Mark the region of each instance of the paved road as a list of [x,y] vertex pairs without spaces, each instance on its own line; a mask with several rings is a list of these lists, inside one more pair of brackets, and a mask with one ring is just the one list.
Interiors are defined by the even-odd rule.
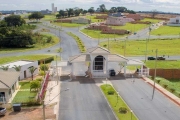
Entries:
[[61,83],[61,91],[65,90],[67,87],[70,90],[62,92],[60,96],[60,104],[59,109],[60,107],[59,114],[59,120],[116,120],[116,119],[107,102],[101,92],[99,87],[95,85],[94,81],[92,80],[76,80],[78,81],[67,82]]
[[117,80],[111,80],[113,85],[114,85],[115,89],[119,91],[119,93],[126,102],[134,112],[140,120],[180,120],[180,107],[175,104],[171,101],[165,96],[158,91],[156,89],[153,101],[152,98],[152,87],[148,84],[143,81],[144,80],[139,79],[135,79],[135,81],[133,84],[132,79],[132,78],[131,78],[124,80],[125,79]]

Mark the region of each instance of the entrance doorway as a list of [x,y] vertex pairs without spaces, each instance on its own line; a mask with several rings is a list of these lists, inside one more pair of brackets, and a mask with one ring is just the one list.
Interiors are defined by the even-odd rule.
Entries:
[[26,78],[26,69],[24,72],[24,78]]
[[5,100],[5,92],[0,92],[0,102],[4,102]]
[[93,64],[93,70],[102,70],[103,72],[104,68],[104,57],[100,55],[96,57],[95,58]]

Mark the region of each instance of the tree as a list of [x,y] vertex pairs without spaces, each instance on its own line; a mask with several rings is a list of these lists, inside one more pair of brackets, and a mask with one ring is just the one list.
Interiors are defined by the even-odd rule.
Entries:
[[9,16],[4,18],[4,20],[7,24],[7,26],[20,26],[26,23],[24,19],[22,19],[20,15],[11,15]]
[[106,12],[107,10],[104,4],[103,4],[99,6],[100,10],[100,12]]
[[87,10],[83,10],[82,13],[84,16],[88,11]]
[[7,23],[3,20],[1,21],[0,22],[0,27],[7,27]]
[[74,11],[74,15],[77,16],[79,16],[80,12],[81,14],[81,9],[80,9],[77,7],[75,7],[73,11]]
[[127,8],[125,7],[117,7],[116,10],[117,8],[117,12],[126,12],[127,10]]
[[88,9],[88,11],[91,15],[92,14],[95,12],[94,7],[92,7]]
[[156,10],[152,10],[152,18],[156,18],[155,17],[158,13],[158,11]]
[[33,89],[38,90],[40,86],[40,82],[36,80],[34,82],[33,80],[30,84],[30,91]]
[[39,20],[45,17],[44,16],[41,12],[35,12],[33,13],[32,14],[28,16],[29,20],[34,19],[36,19],[37,22]]
[[5,71],[8,71],[9,67],[10,66],[1,66],[0,70],[1,69]]
[[117,12],[117,8],[115,7],[110,7],[112,8],[108,11],[111,13],[113,13]]
[[36,68],[33,66],[32,66],[28,68],[30,73],[31,73],[32,81],[33,79],[33,75],[37,68]]
[[21,66],[19,65],[20,66],[14,65],[14,67],[13,67],[16,71],[20,71],[21,70]]
[[75,15],[74,14],[74,10],[71,8],[67,9],[66,9],[68,17]]

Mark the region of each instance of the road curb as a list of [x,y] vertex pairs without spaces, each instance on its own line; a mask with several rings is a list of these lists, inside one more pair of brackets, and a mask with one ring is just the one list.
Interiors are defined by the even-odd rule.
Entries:
[[80,33],[90,38],[90,39],[94,39],[95,41],[95,39],[91,37],[79,30]]
[[[171,97],[161,90],[155,86],[155,90],[156,89],[159,91],[168,98],[179,106],[180,106],[180,103]],[[147,83],[153,87],[154,85],[152,83],[148,82]],[[143,78],[142,76],[142,80],[147,81]],[[169,92],[169,91],[168,90],[168,92]]]

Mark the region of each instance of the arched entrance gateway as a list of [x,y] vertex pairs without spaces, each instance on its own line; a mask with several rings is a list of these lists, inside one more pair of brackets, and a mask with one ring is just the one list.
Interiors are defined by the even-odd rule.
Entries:
[[93,62],[93,70],[96,70],[103,71],[104,69],[105,58],[101,55],[97,56],[96,56]]

